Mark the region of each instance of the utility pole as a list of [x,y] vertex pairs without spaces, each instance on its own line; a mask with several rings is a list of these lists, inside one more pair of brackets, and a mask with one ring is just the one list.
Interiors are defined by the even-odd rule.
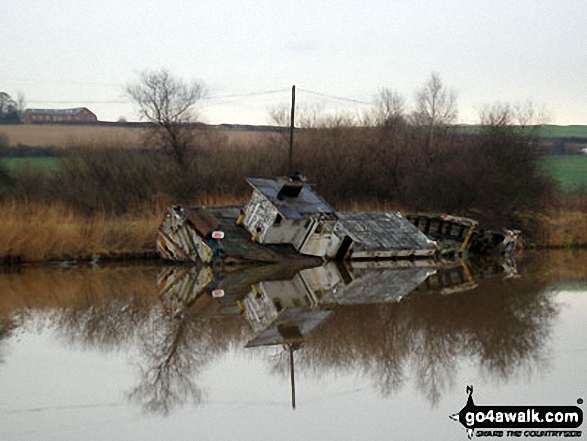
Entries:
[[292,176],[294,172],[293,167],[293,139],[294,135],[295,107],[295,84],[292,87],[292,99],[291,112],[290,129],[289,152],[289,175]]

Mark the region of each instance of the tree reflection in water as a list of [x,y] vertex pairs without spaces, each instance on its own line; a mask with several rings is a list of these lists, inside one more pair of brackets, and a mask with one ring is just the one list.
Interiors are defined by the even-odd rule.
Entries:
[[[416,385],[433,406],[438,403],[444,391],[452,386],[461,361],[465,359],[478,365],[479,376],[505,381],[519,374],[529,374],[548,365],[547,342],[553,321],[558,312],[551,294],[545,291],[542,283],[526,279],[488,279],[478,281],[478,287],[470,291],[446,295],[430,292],[415,292],[398,303],[363,304],[336,306],[328,320],[307,337],[296,355],[296,371],[323,374],[330,372],[360,373],[371,378],[382,396],[387,397],[399,391],[411,377]],[[285,357],[271,361],[274,371],[287,376],[288,366]]]
[[[320,375],[352,373],[368,376],[383,397],[390,397],[412,380],[424,396],[434,405],[451,385],[463,358],[478,365],[479,375],[506,381],[516,375],[531,372],[548,364],[546,344],[557,309],[552,296],[543,289],[546,283],[526,276],[520,280],[478,279],[478,288],[445,296],[430,289],[418,289],[398,302],[342,305],[334,303],[322,304],[317,290],[312,297],[290,297],[292,308],[283,303],[279,318],[298,308],[306,315],[300,331],[284,322],[278,332],[295,342],[295,371]],[[147,411],[165,414],[187,403],[203,404],[206,394],[198,384],[198,375],[218,356],[234,348],[242,348],[258,336],[243,319],[245,299],[240,284],[236,295],[227,280],[222,281],[226,296],[222,299],[213,298],[208,288],[189,297],[184,312],[180,315],[169,313],[154,281],[159,269],[134,269],[58,272],[42,269],[24,278],[0,276],[0,287],[5,295],[0,300],[0,341],[5,341],[15,326],[26,326],[25,322],[34,320],[33,315],[45,317],[44,324],[69,342],[107,351],[138,348],[140,381],[128,392],[128,399]],[[289,354],[285,351],[282,357],[267,360],[274,371],[289,377],[291,370]],[[257,291],[249,293],[265,307]],[[296,282],[277,286],[308,286]],[[360,280],[361,274],[354,274],[355,280]]]
[[0,364],[4,363],[5,357],[4,353],[7,345],[6,341],[11,335],[13,329],[17,326],[12,318],[4,318],[0,317]]
[[201,403],[203,398],[203,392],[195,383],[194,378],[205,364],[209,362],[215,352],[211,346],[210,328],[199,320],[179,319],[171,319],[163,313],[161,308],[154,307],[146,324],[141,327],[139,337],[142,362],[139,366],[141,371],[141,378],[139,384],[129,394],[130,399],[141,404],[145,410],[164,414],[168,414],[174,407],[190,402],[197,404]]

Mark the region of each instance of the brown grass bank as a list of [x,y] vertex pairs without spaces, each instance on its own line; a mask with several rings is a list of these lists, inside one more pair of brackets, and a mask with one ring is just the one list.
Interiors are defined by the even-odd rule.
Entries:
[[[164,203],[160,204],[160,208],[140,210],[132,214],[109,216],[103,214],[84,215],[58,204],[26,203],[3,203],[0,209],[0,260],[7,262],[38,262],[72,260],[115,259],[150,257],[156,254],[155,241],[157,228],[164,216]],[[524,245],[529,247],[550,248],[587,248],[587,207],[571,201],[565,201],[557,208],[540,215],[528,215],[524,221],[530,229],[538,229],[531,238],[523,230]],[[405,213],[410,211],[384,201],[352,202],[335,204],[335,209],[354,211],[399,211]],[[194,203],[211,206],[243,204],[244,200],[236,196],[203,195]]]
[[161,211],[144,211],[131,215],[112,217],[101,215],[83,216],[70,209],[57,205],[14,203],[5,203],[0,209],[0,258],[8,261],[35,262],[58,260],[89,260],[97,258],[113,258],[154,253],[156,229],[162,218]]

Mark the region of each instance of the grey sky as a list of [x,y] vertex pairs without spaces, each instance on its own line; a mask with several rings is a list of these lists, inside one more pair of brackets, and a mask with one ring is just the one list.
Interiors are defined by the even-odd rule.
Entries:
[[[209,1],[103,0],[2,0],[0,7],[0,89],[14,96],[21,90],[31,108],[88,106],[102,120],[137,119],[136,113],[123,94],[124,85],[135,79],[141,70],[165,67],[179,76],[203,80],[211,98],[243,93],[284,90],[274,94],[206,100],[201,111],[207,123],[267,123],[268,109],[287,102],[292,83],[303,89],[370,102],[380,87],[393,87],[411,103],[415,91],[435,70],[458,95],[460,122],[475,122],[482,106],[498,102],[522,102],[530,100],[547,108],[556,124],[587,124],[587,1],[579,0],[544,1],[540,0],[467,0],[306,1],[224,0]],[[327,109],[365,110],[368,106],[318,97],[300,91],[297,98],[301,107],[319,105]]]

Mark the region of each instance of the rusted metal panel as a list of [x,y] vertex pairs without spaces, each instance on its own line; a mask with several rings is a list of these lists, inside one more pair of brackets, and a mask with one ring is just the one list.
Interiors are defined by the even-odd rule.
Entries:
[[168,209],[165,217],[158,230],[157,245],[158,251],[163,258],[176,261],[195,262],[199,260],[203,262],[210,262],[212,258],[212,250],[197,233],[192,224],[188,219],[189,215],[187,211],[181,207],[176,206]]
[[212,233],[219,228],[219,222],[209,211],[202,207],[196,207],[198,208],[191,209],[188,213],[188,219],[193,225],[198,234],[206,238],[211,236]]
[[504,229],[499,232],[481,229],[478,222],[470,218],[434,213],[414,213],[407,216],[408,220],[416,226],[428,237],[438,242],[442,252],[448,252],[462,254],[469,252],[477,254],[495,254],[507,256],[513,254],[520,231]]
[[511,255],[515,249],[520,231],[516,230],[503,229],[501,232],[497,232],[488,230],[477,230],[472,233],[470,241],[469,250],[471,252],[485,255],[490,254],[504,255],[506,257]]

